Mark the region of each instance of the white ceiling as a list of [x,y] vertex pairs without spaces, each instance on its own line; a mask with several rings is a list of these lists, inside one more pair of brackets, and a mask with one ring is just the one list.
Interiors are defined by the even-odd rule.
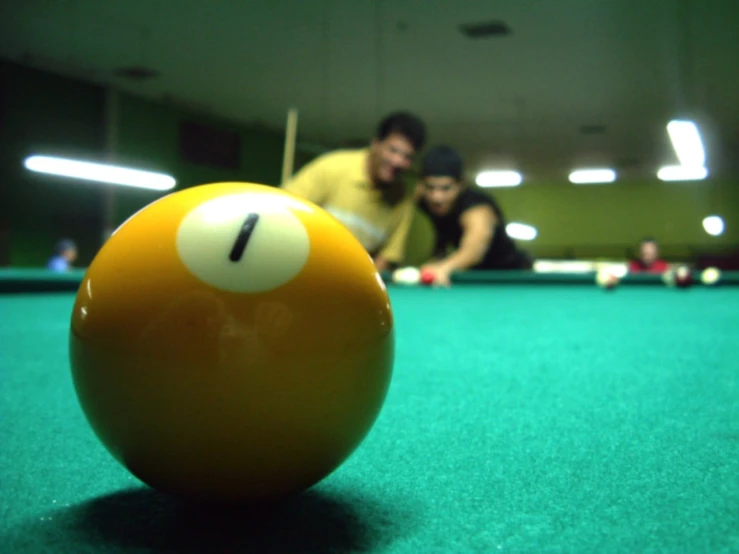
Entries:
[[[565,177],[574,165],[601,164],[619,168],[623,177],[653,176],[660,165],[676,162],[664,128],[669,118],[686,114],[700,122],[712,173],[738,170],[732,155],[739,147],[739,5],[736,0],[231,0],[26,0],[0,4],[0,56],[22,63],[117,86],[140,95],[180,103],[224,117],[284,129],[288,107],[299,108],[299,142],[329,145],[372,136],[377,120],[392,109],[412,109],[427,121],[431,143],[445,142],[457,146],[467,155],[471,171],[494,166],[520,169],[528,179]],[[503,20],[513,32],[505,37],[471,40],[459,32],[460,24]],[[115,77],[116,68],[140,65],[160,72],[160,77],[141,82]],[[605,125],[605,134],[581,134],[582,125]]]

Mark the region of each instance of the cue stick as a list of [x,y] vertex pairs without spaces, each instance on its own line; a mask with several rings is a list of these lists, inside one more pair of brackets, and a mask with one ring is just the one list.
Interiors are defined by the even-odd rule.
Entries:
[[[105,152],[108,163],[114,163],[117,157],[119,121],[119,97],[118,92],[111,84],[106,91],[105,106]],[[104,245],[114,230],[115,222],[115,215],[116,195],[115,186],[108,184],[103,190],[103,231],[101,240]]]
[[282,173],[282,185],[285,185],[292,175],[294,161],[297,126],[298,122],[298,112],[297,108],[290,108],[288,111],[284,151]]

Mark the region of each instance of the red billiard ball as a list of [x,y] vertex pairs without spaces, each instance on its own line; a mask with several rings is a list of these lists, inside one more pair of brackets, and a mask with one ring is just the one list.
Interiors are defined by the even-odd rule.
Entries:
[[433,272],[429,270],[422,270],[420,278],[420,282],[424,285],[428,286],[433,284],[435,280],[435,276]]

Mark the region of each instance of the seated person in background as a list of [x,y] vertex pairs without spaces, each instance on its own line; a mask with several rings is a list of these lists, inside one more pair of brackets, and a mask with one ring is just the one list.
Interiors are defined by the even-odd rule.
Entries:
[[374,260],[378,271],[390,270],[401,262],[404,256],[406,239],[414,212],[412,199],[406,193],[403,177],[410,167],[415,155],[424,146],[426,135],[425,125],[420,119],[409,113],[400,112],[389,115],[380,122],[374,138],[368,148],[353,150],[341,150],[325,154],[307,164],[282,188],[287,191],[323,207],[347,227],[362,244]]
[[[434,284],[445,286],[450,285],[450,276],[454,271],[473,270],[530,270],[533,266],[533,260],[525,253],[517,248],[514,242],[507,234],[505,218],[501,209],[493,198],[483,192],[468,187],[463,180],[463,162],[457,151],[447,146],[437,146],[429,151],[422,160],[421,177],[416,193],[419,208],[430,218],[435,230],[434,259],[423,266],[421,270],[429,270],[435,274]],[[447,256],[447,246],[452,246],[456,250]]]
[[659,259],[659,246],[657,242],[654,238],[649,237],[642,240],[640,247],[639,258],[630,262],[628,269],[630,273],[663,273],[669,269],[669,265],[663,260]]
[[47,269],[52,271],[61,272],[67,271],[71,268],[71,264],[77,259],[77,249],[75,243],[69,239],[65,239],[60,241],[57,245],[54,256],[50,258],[47,264]]

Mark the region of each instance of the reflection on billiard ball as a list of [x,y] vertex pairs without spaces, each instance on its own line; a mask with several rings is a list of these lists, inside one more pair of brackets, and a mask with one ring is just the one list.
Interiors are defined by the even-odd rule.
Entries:
[[237,503],[275,500],[311,487],[337,469],[364,440],[379,414],[389,386],[394,356],[394,324],[387,291],[369,255],[351,233],[321,208],[272,187],[246,183],[217,183],[178,191],[152,203],[123,223],[103,246],[84,276],[73,309],[70,334],[70,362],[76,392],[84,413],[99,439],[115,458],[143,482],[161,491],[202,501]]

